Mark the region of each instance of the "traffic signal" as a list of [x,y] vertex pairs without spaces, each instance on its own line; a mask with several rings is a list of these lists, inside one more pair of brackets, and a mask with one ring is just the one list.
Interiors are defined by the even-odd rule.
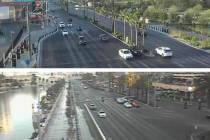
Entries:
[[13,53],[12,56],[12,67],[16,67],[16,62],[17,58],[15,53]]
[[19,48],[17,48],[17,59],[20,59],[21,49]]

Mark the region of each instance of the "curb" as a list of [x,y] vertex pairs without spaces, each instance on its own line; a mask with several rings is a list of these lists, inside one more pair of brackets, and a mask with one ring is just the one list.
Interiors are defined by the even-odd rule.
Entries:
[[88,113],[90,116],[93,122],[97,129],[103,140],[106,140],[106,138],[99,126],[93,116],[86,104],[84,104],[85,107],[88,112]]

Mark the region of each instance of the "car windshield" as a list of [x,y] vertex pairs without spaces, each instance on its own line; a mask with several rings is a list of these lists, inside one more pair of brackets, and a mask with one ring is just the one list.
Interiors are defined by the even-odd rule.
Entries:
[[173,51],[171,50],[167,49],[169,50],[163,50],[167,53],[171,53]]
[[123,54],[129,54],[131,52],[127,50],[123,52],[125,53]]

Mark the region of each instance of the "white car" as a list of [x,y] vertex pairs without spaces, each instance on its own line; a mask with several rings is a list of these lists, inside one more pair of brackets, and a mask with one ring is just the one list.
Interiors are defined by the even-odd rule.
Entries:
[[131,108],[132,106],[132,104],[128,102],[125,102],[123,105],[127,108]]
[[64,22],[60,22],[59,25],[60,28],[64,28],[65,26]]
[[64,36],[68,36],[68,31],[66,30],[62,30],[62,35]]
[[127,99],[122,97],[123,98],[117,98],[116,100],[119,104],[123,104],[123,103],[127,102]]
[[173,53],[171,49],[167,47],[159,47],[155,49],[156,53],[159,55],[163,57],[172,57]]
[[98,38],[100,39],[98,40],[104,41],[108,41],[109,38],[108,37],[106,34],[100,34]]
[[101,109],[98,113],[98,116],[101,118],[105,118],[106,117],[106,113],[102,110]]
[[72,27],[74,25],[72,23],[68,23],[67,26],[68,27]]
[[129,59],[133,58],[133,56],[131,52],[129,51],[131,50],[125,49],[120,49],[119,51],[119,55],[124,59],[126,60]]

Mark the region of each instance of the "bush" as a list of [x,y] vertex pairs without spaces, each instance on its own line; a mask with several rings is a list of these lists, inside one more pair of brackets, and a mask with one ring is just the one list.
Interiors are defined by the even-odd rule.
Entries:
[[210,40],[205,40],[201,41],[201,48],[208,49],[210,49]]
[[192,36],[190,41],[192,45],[197,46],[199,46],[198,38],[196,36]]

